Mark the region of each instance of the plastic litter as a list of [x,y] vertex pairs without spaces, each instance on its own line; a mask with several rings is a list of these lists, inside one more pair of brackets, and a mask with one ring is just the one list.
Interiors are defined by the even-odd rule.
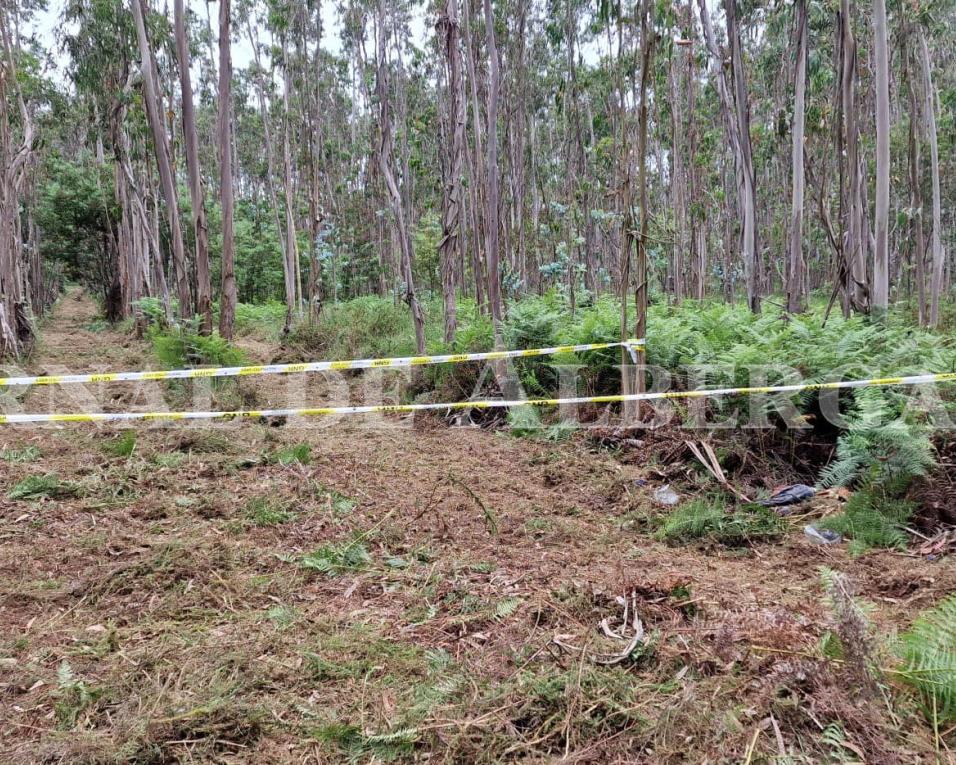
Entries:
[[672,489],[668,483],[655,490],[653,495],[656,502],[665,506],[675,506],[679,501],[679,495]]
[[796,504],[807,500],[813,497],[816,492],[812,487],[802,484],[795,484],[786,487],[774,493],[770,498],[759,501],[759,504],[769,507],[781,507]]
[[842,541],[842,535],[834,531],[826,529],[820,529],[813,525],[807,525],[804,529],[804,533],[807,538],[814,543],[826,545],[836,544]]

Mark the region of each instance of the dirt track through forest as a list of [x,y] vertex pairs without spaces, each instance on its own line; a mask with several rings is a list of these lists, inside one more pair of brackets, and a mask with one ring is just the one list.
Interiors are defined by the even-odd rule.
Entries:
[[[651,532],[653,465],[630,462],[577,437],[561,444],[406,418],[375,428],[354,417],[319,428],[253,422],[141,427],[130,455],[111,453],[123,430],[83,425],[0,429],[0,448],[25,459],[0,463],[0,762],[340,762],[353,744],[363,760],[381,752],[370,733],[416,725],[412,743],[391,753],[401,758],[429,751],[435,761],[503,761],[520,757],[602,762],[677,762],[693,751],[693,760],[740,761],[754,730],[772,711],[762,681],[813,648],[831,624],[818,572],[823,565],[844,571],[877,609],[872,616],[882,632],[905,627],[916,613],[956,588],[955,567],[885,551],[850,559],[844,547],[822,548],[805,541],[798,522],[781,542],[740,549],[664,545]],[[146,343],[96,323],[95,306],[83,295],[69,294],[45,323],[31,372],[129,370],[155,366]],[[555,647],[552,637],[583,646],[595,641],[601,619],[617,614],[615,595],[640,592],[639,609],[656,648],[652,664],[595,670]],[[116,411],[162,399],[163,383],[135,387],[113,384],[70,395],[65,404]],[[620,678],[640,689],[637,712],[609,731],[597,723],[577,726]],[[556,697],[554,717],[527,702],[552,675],[573,679]],[[29,476],[55,476],[53,495],[10,499],[10,491]],[[25,396],[24,412],[63,404],[64,391],[41,387]],[[929,745],[924,728],[907,722],[900,734],[914,763]],[[850,721],[850,742],[874,752],[891,745],[879,735],[869,740]],[[807,690],[811,711],[824,725],[832,711]],[[300,565],[314,551],[333,568],[324,572]],[[783,736],[795,745],[804,728],[784,721]],[[276,403],[276,388],[257,388],[258,404]],[[299,444],[308,444],[306,465],[286,457]],[[440,675],[459,684],[432,698]],[[840,697],[863,722],[869,712]],[[778,748],[771,730],[760,747]]]

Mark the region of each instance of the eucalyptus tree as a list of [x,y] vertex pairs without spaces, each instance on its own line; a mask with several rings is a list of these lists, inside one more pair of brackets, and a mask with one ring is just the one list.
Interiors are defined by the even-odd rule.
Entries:
[[444,338],[446,342],[453,342],[457,326],[457,307],[455,277],[455,264],[461,251],[461,212],[463,201],[462,175],[466,125],[461,54],[461,37],[458,0],[447,0],[438,18],[436,28],[441,39],[446,75],[447,113],[445,141],[448,148],[449,156],[445,164],[442,207],[442,237],[439,247],[444,316]]
[[199,328],[205,334],[211,334],[213,324],[209,262],[208,225],[206,219],[205,202],[199,160],[199,142],[196,123],[190,67],[190,58],[184,6],[184,0],[174,0],[175,44],[181,90],[182,120],[195,242],[196,284],[196,302],[195,309],[200,321]]
[[175,174],[172,163],[170,137],[166,129],[164,117],[166,113],[160,88],[158,71],[146,26],[147,9],[145,0],[130,0],[135,24],[140,56],[140,71],[142,79],[146,112],[153,140],[155,157],[166,207],[169,234],[172,244],[172,259],[180,316],[187,317],[192,315],[192,291],[188,275]]
[[[20,51],[17,19],[12,19],[5,5],[0,11],[0,33],[3,49],[3,64],[0,70],[0,162],[3,166],[0,181],[0,354],[17,356],[32,343],[34,332],[28,309],[28,294],[25,290],[23,240],[20,213],[20,200],[34,156],[35,122],[25,100],[19,79],[17,61]],[[9,106],[12,102],[15,112],[11,115]]]
[[231,134],[232,112],[231,0],[220,0],[219,17],[219,43],[218,138],[220,158],[220,196],[222,215],[221,295],[220,308],[220,334],[229,340],[233,336],[237,296],[235,273],[234,238],[234,204],[232,138]]
[[875,239],[872,300],[873,307],[884,310],[889,306],[889,240],[890,172],[890,108],[888,38],[885,0],[873,0],[873,36],[874,42],[876,146],[875,209],[874,211]]
[[787,281],[787,308],[791,313],[802,310],[804,299],[804,184],[805,104],[808,28],[806,0],[796,0],[794,8],[795,22],[795,52],[794,99],[792,129],[792,195],[790,225],[789,265]]

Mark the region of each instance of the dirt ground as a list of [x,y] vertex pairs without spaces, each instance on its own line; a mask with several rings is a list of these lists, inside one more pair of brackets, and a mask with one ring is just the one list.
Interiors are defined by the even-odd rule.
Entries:
[[[805,539],[799,516],[783,539],[734,548],[711,545],[670,546],[654,539],[652,493],[661,483],[655,456],[603,448],[583,436],[555,443],[476,428],[395,418],[387,429],[344,418],[322,428],[254,422],[136,427],[135,442],[119,428],[73,425],[53,427],[1,426],[0,481],[0,763],[331,763],[352,761],[673,763],[680,762],[953,762],[954,731],[933,731],[896,675],[885,642],[956,587],[955,561],[882,550],[851,559],[844,545],[820,547]],[[62,298],[28,367],[37,372],[137,369],[156,364],[146,343],[97,323],[93,303],[77,292]],[[821,567],[838,570],[867,606],[869,670],[845,658],[824,658],[828,636],[842,627],[824,592]],[[89,397],[41,388],[26,394],[22,411],[47,411],[53,404],[124,409],[170,393],[161,382],[135,388],[111,383]],[[622,629],[623,602],[640,617],[645,637],[622,660],[604,665],[591,658],[620,653],[630,640]],[[28,476],[50,476],[42,492],[12,500],[9,493]],[[265,381],[255,392],[258,407],[277,402],[277,383]],[[272,349],[249,343],[249,353],[264,359]]]

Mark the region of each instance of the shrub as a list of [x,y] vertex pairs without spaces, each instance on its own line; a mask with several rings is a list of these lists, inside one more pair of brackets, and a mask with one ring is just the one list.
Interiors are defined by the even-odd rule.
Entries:
[[853,410],[848,416],[849,428],[839,437],[836,460],[823,471],[819,480],[823,486],[846,486],[861,480],[872,486],[882,486],[901,479],[905,480],[924,475],[935,463],[929,427],[898,412],[899,403],[891,400],[894,394],[884,390],[872,388],[857,390]]
[[244,336],[258,336],[267,339],[274,339],[278,337],[285,320],[286,308],[283,303],[275,302],[270,302],[261,304],[241,303],[236,305],[234,328],[237,335]]
[[245,363],[244,353],[217,334],[202,336],[191,327],[187,326],[163,330],[157,327],[152,327],[149,333],[155,354],[166,368],[179,368],[200,365],[223,366],[237,366]]

